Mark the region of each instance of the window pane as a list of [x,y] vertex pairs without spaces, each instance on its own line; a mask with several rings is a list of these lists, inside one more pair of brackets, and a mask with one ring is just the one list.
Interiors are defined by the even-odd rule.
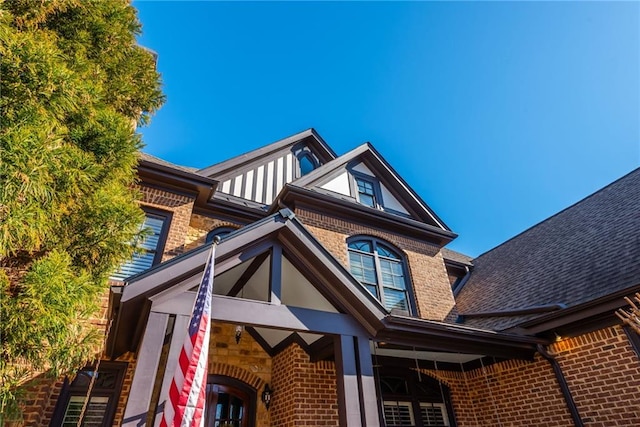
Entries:
[[415,426],[412,409],[411,402],[400,402],[384,401],[384,413],[387,427]]
[[379,255],[384,257],[396,259],[400,259],[400,257],[391,250],[388,248],[378,243],[377,247],[377,251]]
[[349,243],[348,247],[351,249],[359,250],[360,251],[372,253],[371,243],[367,241],[355,241],[357,242],[353,242]]
[[139,245],[140,249],[139,253],[134,254],[131,260],[122,264],[118,270],[111,275],[111,279],[118,280],[124,280],[133,275],[141,272],[151,267],[155,259],[161,234],[165,219],[148,214],[141,229],[146,230],[147,234],[144,239]]
[[374,261],[372,256],[350,252],[349,255],[351,272],[360,282],[365,283],[376,284],[376,279]]
[[358,199],[360,203],[372,207],[376,207],[375,193],[373,183],[368,181],[357,178],[356,181],[358,189]]
[[362,204],[371,207],[375,207],[375,200],[373,196],[366,195],[360,194],[359,201]]
[[392,289],[388,288],[384,288],[385,306],[389,311],[394,309],[404,311],[408,311],[408,307],[407,303],[406,292]]
[[425,427],[448,427],[449,425],[448,418],[446,414],[445,405],[441,403],[420,403],[421,418]]
[[386,260],[380,260],[381,274],[384,287],[385,286],[403,290],[405,289],[405,281],[404,276],[402,271],[402,267],[400,263]]
[[301,156],[299,162],[300,162],[300,166],[301,174],[302,176],[307,174],[315,169],[315,162],[314,162],[309,154],[304,154],[306,155]]
[[370,285],[366,285],[365,283],[365,288],[377,299],[379,299],[378,290],[377,291],[377,286]]
[[[109,399],[108,397],[93,396],[87,406],[85,411],[82,425],[86,427],[98,427],[102,426],[105,413],[108,405]],[[76,427],[80,417],[86,396],[72,396],[69,401],[62,426]]]

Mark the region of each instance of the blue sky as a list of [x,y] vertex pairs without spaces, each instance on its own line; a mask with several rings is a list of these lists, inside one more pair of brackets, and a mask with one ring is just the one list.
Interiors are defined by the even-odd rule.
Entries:
[[339,155],[368,140],[459,236],[449,247],[475,257],[640,166],[640,3],[636,2],[343,2],[134,2],[144,29],[139,43],[158,52],[167,103],[142,132],[147,152],[185,166],[205,167],[313,126]]

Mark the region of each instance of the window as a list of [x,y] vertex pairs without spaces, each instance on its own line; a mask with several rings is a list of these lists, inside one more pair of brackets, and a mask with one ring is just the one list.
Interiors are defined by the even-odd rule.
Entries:
[[138,245],[139,251],[135,253],[131,260],[121,265],[117,272],[111,275],[111,279],[116,280],[124,280],[129,277],[148,269],[161,261],[163,251],[169,222],[169,215],[160,211],[146,211],[146,217],[141,229],[147,233],[142,241]]
[[300,172],[301,176],[303,176],[311,172],[317,167],[317,163],[314,158],[310,152],[303,152],[303,154],[299,155],[298,159],[299,159]]
[[223,226],[224,227],[219,227],[212,230],[207,234],[205,242],[207,243],[211,243],[214,239],[216,237],[222,238],[234,231],[235,231],[235,229],[231,227]]
[[96,375],[95,382],[80,424],[86,427],[100,427],[112,425],[116,407],[126,367],[126,363],[102,362],[97,373],[90,367],[80,370],[70,384],[66,379],[52,418],[51,426],[74,427],[78,425],[87,396],[92,377]]
[[378,202],[376,197],[375,184],[371,181],[369,181],[359,177],[355,177],[356,182],[358,195],[358,202],[369,207],[378,208]]
[[383,414],[386,427],[449,427],[453,425],[450,410],[443,399],[449,400],[449,392],[446,386],[442,386],[434,379],[424,375],[420,377],[410,368],[391,367],[393,368],[383,368],[383,372],[379,380]]
[[409,305],[409,297],[403,260],[397,253],[385,244],[374,239],[358,239],[348,243],[350,270],[354,277],[359,280],[372,295],[382,302],[384,307],[391,311],[410,312]]

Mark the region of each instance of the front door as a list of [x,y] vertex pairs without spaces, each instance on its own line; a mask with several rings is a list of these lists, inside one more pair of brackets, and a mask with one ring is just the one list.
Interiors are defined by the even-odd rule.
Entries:
[[205,427],[254,427],[256,393],[245,384],[241,383],[230,378],[215,376],[212,377],[207,385],[207,397],[205,417]]

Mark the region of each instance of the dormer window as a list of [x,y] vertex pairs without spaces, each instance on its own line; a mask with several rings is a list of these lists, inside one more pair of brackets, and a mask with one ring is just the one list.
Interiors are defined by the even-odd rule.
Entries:
[[299,161],[300,171],[301,177],[309,173],[314,170],[318,166],[316,161],[310,152],[304,152],[298,157]]
[[369,292],[381,302],[384,307],[391,311],[395,311],[406,314],[410,313],[409,285],[405,274],[406,270],[403,259],[400,254],[384,243],[373,238],[357,239],[349,241],[348,246],[350,270],[353,276],[361,282]]
[[355,177],[356,182],[358,195],[357,195],[359,203],[370,207],[377,208],[378,206],[377,197],[376,199],[375,182],[367,180],[360,177]]

